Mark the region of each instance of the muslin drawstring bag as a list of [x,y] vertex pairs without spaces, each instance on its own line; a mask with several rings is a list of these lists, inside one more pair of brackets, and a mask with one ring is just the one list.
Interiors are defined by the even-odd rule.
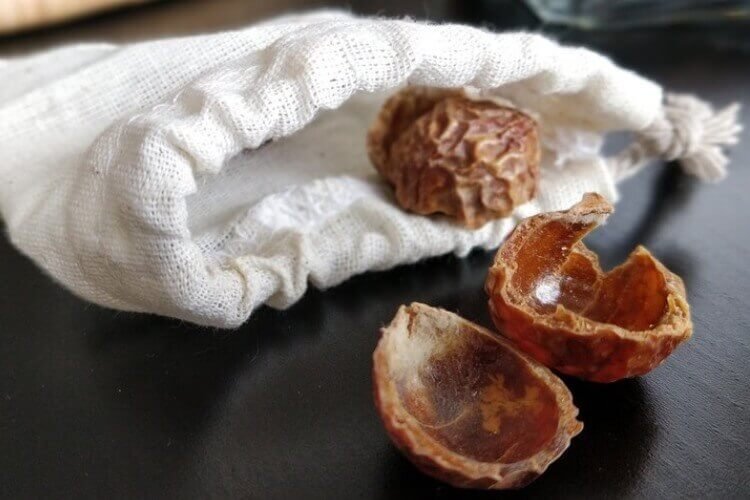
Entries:
[[[693,96],[664,96],[661,87],[588,50],[563,47],[537,34],[489,32],[471,27],[358,17],[336,12],[319,12],[307,15],[286,17],[234,32],[125,45],[79,45],[0,63],[0,209],[13,244],[76,295],[111,308],[155,313],[218,327],[238,326],[261,304],[284,308],[299,300],[309,284],[328,288],[366,270],[379,270],[449,252],[464,256],[474,247],[495,248],[521,216],[568,207],[590,190],[614,200],[617,180],[631,175],[653,157],[680,161],[687,173],[710,181],[723,177],[727,161],[720,148],[737,138],[736,105],[718,113]],[[543,148],[541,185],[535,200],[518,208],[513,216],[470,231],[440,217],[424,217],[403,212],[366,158],[365,132],[386,97],[404,85],[462,88],[510,101],[539,118]],[[606,158],[599,153],[604,134],[617,130],[635,131],[635,141],[616,157]]]

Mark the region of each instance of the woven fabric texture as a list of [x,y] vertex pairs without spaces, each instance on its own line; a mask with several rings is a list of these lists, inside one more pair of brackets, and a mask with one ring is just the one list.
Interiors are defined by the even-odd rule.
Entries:
[[[459,25],[436,25],[404,20],[361,18],[334,11],[279,18],[240,31],[119,46],[98,44],[67,47],[21,59],[0,61],[0,210],[12,242],[53,277],[80,297],[111,308],[154,313],[219,327],[239,326],[261,304],[284,308],[298,300],[310,284],[325,289],[367,270],[379,270],[449,252],[464,255],[474,248],[495,248],[520,217],[569,206],[590,190],[615,199],[614,175],[598,151],[603,135],[612,130],[643,130],[661,114],[662,88],[588,50],[563,47],[537,34],[495,33]],[[471,88],[476,92],[505,98],[540,117],[544,149],[540,195],[511,216],[471,232],[444,219],[406,214],[395,205],[392,193],[375,174],[364,151],[366,130],[386,96],[404,84]]]

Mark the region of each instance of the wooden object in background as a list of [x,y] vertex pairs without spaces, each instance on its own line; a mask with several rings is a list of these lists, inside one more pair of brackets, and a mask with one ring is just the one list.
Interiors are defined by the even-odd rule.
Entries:
[[16,32],[26,29],[62,22],[73,18],[124,5],[147,2],[152,0],[3,0],[0,4],[0,34],[4,34]]

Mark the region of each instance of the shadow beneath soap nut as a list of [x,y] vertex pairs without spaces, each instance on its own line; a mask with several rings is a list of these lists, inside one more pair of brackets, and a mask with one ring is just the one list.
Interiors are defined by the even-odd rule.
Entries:
[[[592,383],[565,376],[564,381],[573,394],[574,402],[580,409],[579,420],[584,421],[584,430],[575,440],[571,452],[570,460],[562,464],[560,476],[568,476],[573,473],[573,468],[579,471],[588,470],[589,477],[581,480],[581,493],[586,491],[586,483],[589,479],[598,486],[591,490],[591,495],[604,492],[615,497],[628,496],[642,472],[648,468],[651,455],[650,450],[657,437],[658,409],[649,393],[647,385],[638,377],[607,384]],[[623,470],[633,471],[631,474],[622,474]]]
[[670,162],[661,171],[655,183],[654,192],[641,220],[634,228],[625,235],[625,242],[632,246],[649,241],[660,228],[667,225],[672,216],[686,205],[700,183],[697,179],[683,173],[678,163]]
[[[592,250],[599,251],[603,254],[605,267],[611,267],[625,260],[632,250],[639,245],[648,245],[660,231],[668,225],[670,221],[689,201],[699,182],[695,179],[682,173],[679,166],[674,163],[669,163],[659,170],[653,184],[653,193],[646,195],[638,193],[644,200],[640,218],[631,226],[621,229],[622,224],[617,212],[611,217],[612,221],[590,237]],[[624,198],[623,202],[637,203],[638,199]],[[611,226],[616,227],[619,231],[615,234],[607,229]]]
[[[626,187],[621,204],[631,204],[621,215],[617,210],[608,223],[592,233],[585,241],[589,248],[599,255],[603,269],[610,269],[624,262],[633,250],[640,245],[644,246],[671,271],[681,276],[687,285],[694,279],[693,275],[697,267],[693,264],[696,260],[688,249],[676,245],[663,235],[668,234],[670,225],[689,202],[699,183],[696,179],[684,174],[677,163],[670,163],[662,166],[654,165],[652,170],[643,174],[654,179],[647,178],[644,182],[650,185],[648,192],[640,190],[628,193]],[[639,214],[634,222],[625,222],[630,215],[635,212]],[[634,211],[633,203],[638,207]]]
[[690,251],[682,247],[676,246],[671,246],[665,251],[659,251],[658,259],[672,272],[681,278],[689,291],[691,287],[696,281],[696,273],[700,272],[699,266],[695,264],[697,260]]

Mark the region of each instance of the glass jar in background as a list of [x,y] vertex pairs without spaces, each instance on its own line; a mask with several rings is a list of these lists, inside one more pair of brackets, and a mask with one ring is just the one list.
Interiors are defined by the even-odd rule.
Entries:
[[581,29],[617,29],[665,25],[688,24],[744,23],[750,20],[750,0],[524,0],[529,7],[544,24],[565,25]]

